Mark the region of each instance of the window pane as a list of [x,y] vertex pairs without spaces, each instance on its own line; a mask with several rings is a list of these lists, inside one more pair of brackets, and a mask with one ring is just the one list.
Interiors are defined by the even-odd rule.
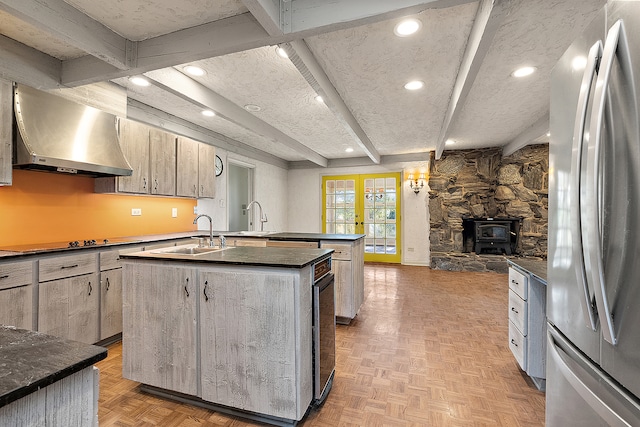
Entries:
[[335,234],[335,227],[334,223],[330,222],[327,222],[326,225],[326,233],[331,234]]

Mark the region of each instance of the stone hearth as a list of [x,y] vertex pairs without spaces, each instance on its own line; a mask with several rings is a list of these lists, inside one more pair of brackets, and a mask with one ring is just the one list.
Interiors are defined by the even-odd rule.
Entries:
[[507,157],[503,157],[501,148],[447,151],[437,161],[432,158],[429,182],[430,242],[431,252],[431,268],[458,271],[486,271],[507,272],[506,256],[464,253],[463,218],[502,217],[523,218],[517,245],[517,255],[545,259],[547,254],[548,180],[548,144],[526,146]]

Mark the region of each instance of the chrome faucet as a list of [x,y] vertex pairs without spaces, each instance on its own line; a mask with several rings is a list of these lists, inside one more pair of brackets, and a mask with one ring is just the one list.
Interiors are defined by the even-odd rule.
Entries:
[[209,222],[209,231],[210,235],[209,246],[211,247],[215,246],[213,238],[213,229],[212,218],[208,215],[204,214],[200,214],[194,219],[193,224],[197,224],[198,219],[202,217],[208,218]]
[[263,214],[263,210],[262,207],[259,202],[254,200],[255,201],[252,201],[247,205],[246,210],[248,210],[254,205],[252,204],[257,204],[259,208],[260,224],[260,231],[263,231],[264,223],[269,221],[268,220],[266,214]]

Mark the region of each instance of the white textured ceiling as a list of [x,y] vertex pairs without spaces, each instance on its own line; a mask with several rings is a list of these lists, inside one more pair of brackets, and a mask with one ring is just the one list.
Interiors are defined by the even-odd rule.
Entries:
[[[543,135],[549,104],[549,78],[552,66],[604,4],[605,0],[512,0],[494,1],[400,0],[386,3],[361,0],[190,0],[177,2],[173,0],[48,0],[44,9],[40,0],[0,0],[0,77],[41,88],[57,81],[70,86],[108,80],[127,88],[128,97],[140,108],[164,112],[163,121],[192,122],[195,128],[224,136],[226,141],[250,152],[260,151],[289,162],[306,161],[319,165],[351,158],[355,163],[385,163],[385,159],[418,157],[443,146],[445,137],[455,140],[454,149],[512,145],[535,123]],[[413,36],[398,39],[393,33],[394,25],[407,15],[421,20],[422,28]],[[185,80],[181,70],[184,63],[199,65],[208,71],[206,75]],[[134,87],[125,76],[144,74],[156,79],[150,88]],[[509,75],[520,65],[534,65],[538,72],[518,81]],[[425,81],[424,89],[408,93],[402,85],[413,78]],[[293,61],[275,55],[275,45],[281,43],[293,52]],[[218,111],[216,118],[206,118],[199,113],[204,107]],[[260,112],[248,112],[242,108],[247,104],[260,105]],[[315,101],[316,93],[324,93],[326,104]],[[540,142],[540,133],[524,142]]]

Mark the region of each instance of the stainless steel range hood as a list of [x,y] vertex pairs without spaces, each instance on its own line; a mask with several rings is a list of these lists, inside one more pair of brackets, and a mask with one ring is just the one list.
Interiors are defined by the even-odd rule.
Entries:
[[115,116],[91,107],[78,104],[57,96],[22,85],[16,85],[14,91],[14,105],[17,128],[13,159],[14,167],[25,169],[31,169],[97,176],[132,175],[132,170],[120,147],[117,130],[117,120]]

